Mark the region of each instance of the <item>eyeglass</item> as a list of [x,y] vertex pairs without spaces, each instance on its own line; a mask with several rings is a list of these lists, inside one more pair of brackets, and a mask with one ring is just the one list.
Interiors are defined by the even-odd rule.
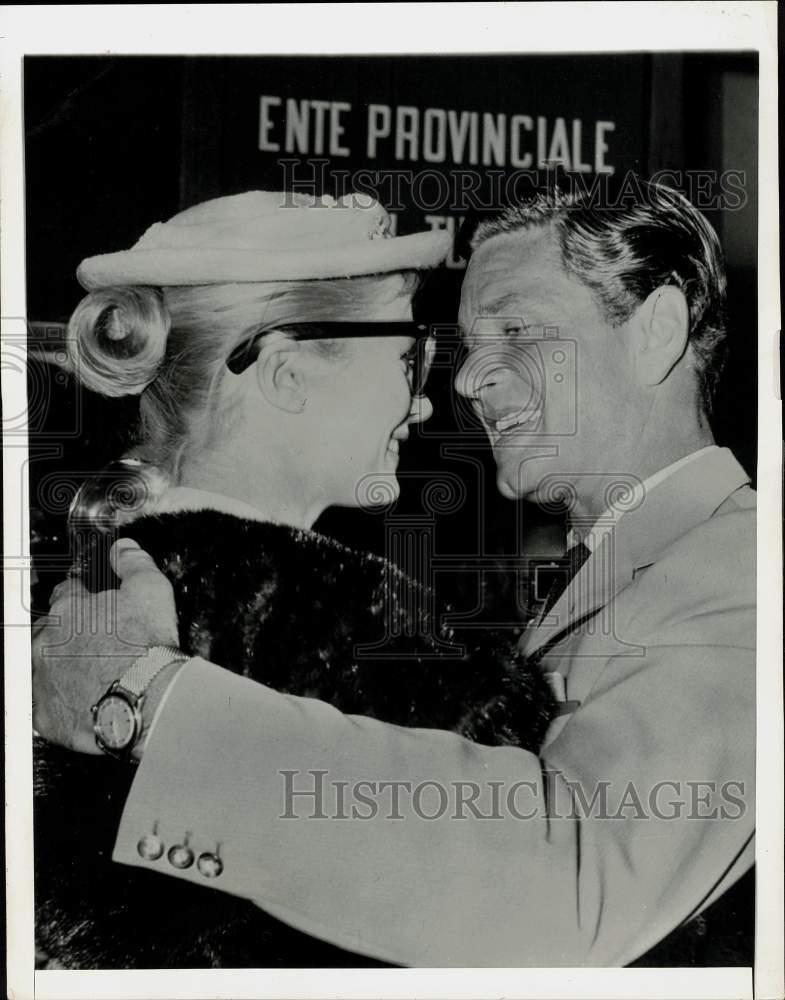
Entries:
[[[296,340],[340,339],[389,336],[414,338],[415,343],[403,358],[408,362],[407,380],[413,396],[423,396],[425,385],[436,353],[436,342],[427,325],[410,322],[378,321],[374,322],[327,321],[317,323],[295,324],[284,324],[274,328],[284,332],[289,331],[296,334]],[[235,349],[226,361],[227,367],[235,374],[240,374],[253,364],[259,353],[261,339],[269,330],[254,335]]]

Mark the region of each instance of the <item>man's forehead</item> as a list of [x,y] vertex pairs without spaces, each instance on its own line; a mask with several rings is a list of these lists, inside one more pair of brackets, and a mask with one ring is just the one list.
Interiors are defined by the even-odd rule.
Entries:
[[546,301],[550,298],[549,291],[554,275],[562,272],[552,233],[548,230],[539,230],[534,232],[501,234],[493,237],[479,247],[470,261],[462,290],[461,303],[461,317],[472,316],[502,315],[507,309],[513,316],[516,306],[519,310],[523,302]]

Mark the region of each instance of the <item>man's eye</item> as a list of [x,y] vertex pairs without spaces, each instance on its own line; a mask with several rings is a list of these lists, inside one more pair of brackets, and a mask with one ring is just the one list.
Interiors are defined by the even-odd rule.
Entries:
[[504,331],[505,335],[510,336],[515,336],[523,334],[526,328],[523,323],[518,322],[514,323],[510,323],[505,326]]

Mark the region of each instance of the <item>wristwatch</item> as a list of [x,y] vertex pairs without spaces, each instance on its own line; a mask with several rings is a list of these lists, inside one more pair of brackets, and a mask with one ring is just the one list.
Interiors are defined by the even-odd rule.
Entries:
[[148,648],[146,653],[137,658],[123,676],[114,682],[96,704],[91,707],[96,743],[102,751],[123,760],[131,760],[131,754],[142,733],[143,727],[141,709],[147,690],[155,678],[167,667],[173,663],[186,661],[189,657],[176,647],[159,645]]

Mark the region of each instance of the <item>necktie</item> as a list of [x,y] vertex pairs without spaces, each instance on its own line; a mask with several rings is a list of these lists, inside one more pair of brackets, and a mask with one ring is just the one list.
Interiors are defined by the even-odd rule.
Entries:
[[[567,572],[562,578],[557,578],[552,584],[545,601],[541,614],[542,618],[546,617],[591,554],[591,550],[582,542],[573,546],[566,552]],[[557,672],[543,674],[554,692],[557,703],[553,717],[569,714],[576,710],[581,702],[573,700],[566,700],[563,676]],[[572,629],[579,624],[580,619],[558,633],[532,653],[527,659],[527,665],[532,666],[539,665],[545,655]],[[559,682],[557,691],[556,682]]]
[[567,563],[567,571],[565,575],[554,580],[546,597],[541,614],[544,618],[553,607],[561,595],[567,588],[572,580],[577,574],[592,552],[585,543],[581,542],[571,547],[564,556]]

